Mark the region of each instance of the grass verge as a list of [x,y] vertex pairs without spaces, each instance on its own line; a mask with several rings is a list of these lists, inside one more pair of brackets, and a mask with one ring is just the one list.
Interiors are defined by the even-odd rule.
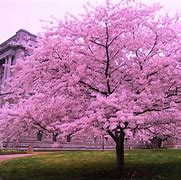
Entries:
[[115,160],[115,151],[63,151],[44,155],[40,155],[12,160],[4,162],[0,165],[0,176],[5,180],[81,180],[88,179],[93,180],[97,179],[101,180],[122,179],[133,179],[137,180],[148,179],[160,179],[177,180],[181,179],[181,150],[129,150],[125,152],[125,162],[126,168],[122,174],[116,171]]

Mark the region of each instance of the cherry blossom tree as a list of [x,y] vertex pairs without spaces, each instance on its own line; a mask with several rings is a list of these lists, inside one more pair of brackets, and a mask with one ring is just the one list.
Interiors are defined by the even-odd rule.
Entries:
[[[19,132],[36,127],[42,128],[50,132],[57,132],[60,138],[71,134],[78,135],[90,134],[99,135],[106,133],[113,139],[116,145],[116,153],[118,169],[121,170],[124,166],[124,141],[125,137],[134,138],[141,140],[148,140],[153,137],[159,135],[170,135],[174,137],[179,135],[178,127],[180,126],[181,116],[181,44],[180,33],[177,27],[179,21],[177,16],[170,18],[162,13],[162,8],[158,5],[148,6],[131,1],[122,1],[118,4],[114,4],[108,1],[105,4],[95,7],[89,4],[85,8],[86,12],[78,17],[72,15],[68,16],[64,20],[57,22],[53,22],[43,36],[33,54],[24,61],[19,60],[16,65],[14,71],[14,76],[11,81],[9,90],[10,94],[8,97],[14,100],[13,104],[6,104],[1,112],[1,119],[4,125],[13,136]],[[18,127],[15,134],[14,131],[15,127]]]

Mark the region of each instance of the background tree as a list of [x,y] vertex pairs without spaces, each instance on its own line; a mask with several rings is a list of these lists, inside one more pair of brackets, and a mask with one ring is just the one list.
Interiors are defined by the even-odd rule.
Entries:
[[[107,0],[107,3],[97,7],[90,5],[85,6],[86,12],[79,17],[69,16],[63,21],[55,22],[45,33],[39,44],[38,48],[34,49],[33,55],[27,58],[27,61],[18,61],[15,70],[15,74],[10,85],[10,98],[14,98],[14,104],[9,106],[5,106],[1,114],[1,118],[6,125],[10,127],[12,126],[11,122],[18,121],[17,125],[28,121],[28,127],[38,126],[50,132],[58,132],[59,138],[72,134],[76,135],[91,134],[100,135],[106,132],[115,141],[118,169],[121,170],[124,166],[124,140],[125,136],[132,138],[147,140],[155,134],[155,132],[170,134],[177,137],[178,133],[175,129],[180,126],[181,116],[180,101],[181,103],[181,67],[180,63],[181,53],[180,34],[177,30],[177,17],[170,18],[166,15],[162,15],[162,8],[158,5],[148,6],[132,2],[122,1],[118,4],[113,4]],[[12,114],[5,118],[4,113],[9,113],[11,111],[18,112],[16,117]]]

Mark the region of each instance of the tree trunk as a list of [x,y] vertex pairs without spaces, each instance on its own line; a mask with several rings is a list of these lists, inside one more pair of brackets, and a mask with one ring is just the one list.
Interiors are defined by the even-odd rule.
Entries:
[[113,132],[112,131],[108,129],[107,132],[109,134],[116,144],[116,153],[117,163],[117,167],[118,171],[120,171],[121,172],[124,168],[124,142],[125,134],[124,130],[127,126],[128,124],[129,123],[125,122],[125,128],[122,128],[120,127]]
[[123,130],[122,129],[119,135],[118,140],[116,144],[116,151],[117,165],[118,170],[121,171],[124,169],[124,140],[125,134]]

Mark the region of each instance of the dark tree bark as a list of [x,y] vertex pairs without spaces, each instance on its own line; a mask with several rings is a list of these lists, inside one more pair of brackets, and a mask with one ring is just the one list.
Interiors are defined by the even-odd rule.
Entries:
[[116,151],[117,165],[118,170],[121,171],[124,169],[124,140],[125,134],[123,130],[124,129],[121,129],[119,134],[117,143],[116,144]]
[[118,171],[123,171],[124,167],[124,144],[125,134],[124,130],[127,126],[127,125],[126,123],[125,128],[120,128],[122,127],[117,128],[114,133],[112,131],[108,130],[107,131],[107,132],[115,142],[116,144],[116,151],[117,167]]

